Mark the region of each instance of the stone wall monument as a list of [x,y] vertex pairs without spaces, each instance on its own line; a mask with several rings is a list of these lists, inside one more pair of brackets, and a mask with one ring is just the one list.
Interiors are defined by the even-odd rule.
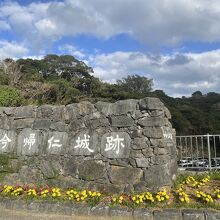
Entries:
[[0,108],[0,182],[13,184],[17,183],[50,184],[66,187],[72,187],[96,189],[96,190],[114,192],[156,190],[161,187],[165,186],[169,186],[176,173],[176,154],[175,133],[169,121],[171,116],[168,110],[160,100],[156,98],[145,98],[140,100],[124,100],[113,103],[99,102],[92,104],[89,102],[76,103],[65,106],[53,106],[49,105],[16,107],[7,108],[3,107]]

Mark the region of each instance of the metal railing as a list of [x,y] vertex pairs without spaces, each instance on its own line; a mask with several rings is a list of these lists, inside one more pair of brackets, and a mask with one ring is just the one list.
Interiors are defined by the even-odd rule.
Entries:
[[196,135],[180,136],[176,136],[176,141],[178,152],[178,165],[179,167],[191,170],[192,169],[201,170],[205,170],[220,169],[220,135],[212,135],[208,134],[206,135]]

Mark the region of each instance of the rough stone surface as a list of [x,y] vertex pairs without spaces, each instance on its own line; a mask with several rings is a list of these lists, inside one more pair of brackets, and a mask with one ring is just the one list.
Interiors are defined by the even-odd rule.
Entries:
[[204,212],[199,211],[195,210],[191,209],[193,210],[184,210],[183,213],[183,220],[205,220],[205,216]]
[[42,145],[43,141],[42,135],[41,135],[40,131],[36,130],[32,130],[32,129],[27,128],[23,130],[21,130],[23,131],[19,134],[17,142],[17,152],[18,154],[27,155],[35,155],[39,153],[41,145]]
[[135,184],[139,182],[143,176],[143,171],[141,169],[133,168],[123,167],[115,166],[111,166],[110,177],[110,181],[113,183],[119,184],[128,183]]
[[[170,183],[168,183],[172,180],[168,177],[170,176],[169,170],[167,165],[155,165],[150,167],[146,170],[144,172],[144,179],[146,186],[150,189],[154,190],[158,189],[161,185],[162,182],[162,186],[170,185]],[[152,187],[149,187],[150,185]]]
[[122,208],[117,206],[115,207],[111,207],[109,211],[110,211],[110,216],[113,217],[117,217],[115,216],[120,217],[118,216],[122,217],[126,217],[127,220],[130,216],[131,220],[133,218],[132,213],[132,211],[129,211],[128,208]]
[[70,140],[70,146],[69,153],[73,155],[93,155],[97,154],[99,150],[98,147],[98,134],[95,132],[91,130],[84,130],[86,131],[82,131],[76,134],[76,136]]
[[133,212],[133,216],[135,220],[153,220],[153,211],[145,209],[135,209]]
[[163,110],[164,108],[164,104],[157,98],[156,98],[147,97],[139,101],[139,105],[141,110]]
[[130,127],[134,125],[134,120],[132,118],[128,116],[120,115],[121,116],[117,116],[111,117],[111,123],[113,127]]
[[173,220],[180,220],[182,217],[182,212],[181,214],[180,210],[176,209],[167,209],[169,210],[155,211],[154,212],[154,220],[168,220],[166,219]]
[[144,127],[160,127],[164,126],[166,122],[165,122],[164,118],[155,118],[149,117],[146,117],[142,118],[138,120],[138,124]]
[[33,123],[33,129],[36,129],[49,130],[51,124],[51,120],[50,119],[46,119],[42,118],[44,119],[35,119]]
[[23,118],[25,119],[20,118],[22,119],[17,119],[12,122],[12,126],[15,130],[16,129],[31,128],[34,122],[34,119],[32,118]]
[[138,138],[135,138],[133,139],[131,144],[133,145],[131,147],[134,149],[144,149],[149,147],[150,146],[150,142],[147,137],[142,137]]
[[137,167],[140,168],[144,168],[149,167],[149,161],[150,163],[149,158],[137,158],[135,159],[136,161]]
[[[0,198],[0,220],[12,219],[21,220],[27,220],[31,219],[35,220],[40,219],[44,220],[47,219],[55,219],[53,220],[64,219],[68,220],[77,219],[122,219],[145,220],[182,220],[186,217],[184,209],[163,209],[157,210],[140,209],[136,208],[133,210],[127,208],[123,208],[119,206],[111,207],[99,205],[92,207],[83,204],[68,202],[62,203],[64,202],[50,201],[40,201],[28,200],[26,201],[18,199]],[[194,218],[196,219],[219,220],[220,211],[204,210],[198,209],[196,210],[191,210],[191,214],[193,213],[201,216],[201,218]]]
[[15,149],[16,144],[16,140],[17,136],[15,131],[12,130],[10,131],[0,129],[0,153],[8,153],[12,152],[16,153],[16,147]]
[[[0,161],[0,176],[4,176],[2,180],[5,183],[15,184],[19,183],[52,184],[59,186],[74,187],[79,188],[86,187],[96,190],[113,192],[129,192],[145,190],[156,190],[165,185],[169,186],[176,173],[176,156],[175,133],[169,121],[171,116],[168,110],[160,100],[156,98],[147,98],[139,100],[123,100],[113,103],[99,102],[95,104],[86,101],[67,105],[55,106],[50,105],[34,106],[12,107],[10,108],[0,107],[0,156],[3,162]],[[69,212],[68,208],[60,212]]]
[[208,220],[220,220],[220,212],[214,211],[206,211],[205,214],[205,219]]
[[105,172],[105,167],[103,162],[101,161],[96,161],[88,160],[90,161],[85,161],[78,166],[79,173],[79,177],[80,179],[89,180],[89,181],[99,179],[104,178]]
[[102,155],[108,158],[128,158],[130,154],[130,138],[128,134],[124,132],[110,132],[112,133],[107,133],[102,136],[101,145],[101,151]]
[[143,129],[143,133],[146,137],[153,138],[162,138],[163,136],[163,131],[161,127],[149,127],[145,129]]
[[64,154],[67,147],[68,139],[68,134],[64,132],[49,132],[48,135],[47,147],[46,150],[48,154],[58,154],[56,155]]
[[55,171],[53,167],[51,162],[49,161],[42,161],[39,166],[39,167],[43,174],[45,178],[46,178],[50,179],[55,177]]

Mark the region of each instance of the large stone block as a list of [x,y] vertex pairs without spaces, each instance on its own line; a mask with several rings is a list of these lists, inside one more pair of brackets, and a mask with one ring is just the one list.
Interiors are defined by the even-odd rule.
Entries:
[[2,129],[9,130],[11,127],[11,120],[7,117],[3,116],[5,117],[0,117],[0,129]]
[[138,120],[138,124],[144,127],[161,127],[165,125],[166,124],[166,120],[165,122],[164,118],[157,118],[149,117],[145,117],[143,118],[142,118]]
[[32,121],[33,125],[33,129],[37,129],[36,130],[40,129],[45,130],[49,130],[51,123],[51,119],[43,118],[41,119],[35,119],[33,123]]
[[133,111],[137,110],[137,106],[138,100],[130,99],[128,100],[121,100],[114,103],[113,106],[112,111],[114,115],[120,115],[135,112]]
[[92,119],[85,121],[86,126],[91,129],[97,129],[99,127],[106,127],[110,125],[109,120],[106,118],[99,118],[97,119]]
[[169,140],[173,140],[173,135],[174,137],[173,133],[173,129],[170,127],[166,126],[165,128],[165,126],[161,128],[162,130],[164,140],[165,139]]
[[125,132],[111,132],[103,135],[101,141],[101,154],[106,157],[109,158],[128,158],[130,154],[130,144],[131,140],[129,135]]
[[169,166],[167,165],[155,165],[157,166],[152,166],[148,168],[148,169],[144,171],[144,178],[146,185],[147,188],[149,188],[149,190],[157,190],[161,187],[170,185],[171,181],[171,178],[169,170]]
[[18,154],[27,155],[35,155],[39,153],[40,151],[40,147],[42,146],[43,142],[43,138],[41,132],[37,130],[33,130],[29,128],[25,128],[27,129],[24,129],[19,133],[17,143],[17,150]]
[[131,100],[121,100],[114,103],[98,102],[95,105],[96,108],[105,115],[107,116],[112,115],[120,115],[134,112],[137,108],[137,100],[129,99]]
[[58,121],[63,119],[63,114],[65,106],[59,106],[45,105],[41,105],[43,106],[39,106],[36,111],[36,115],[38,118],[42,118],[53,119],[54,121]]
[[28,128],[32,128],[32,126],[34,122],[34,118],[24,118],[22,119],[17,119],[12,121],[13,130],[14,129],[21,129]]
[[134,125],[134,120],[129,116],[123,115],[119,115],[121,116],[117,116],[111,117],[111,125],[114,127],[130,127]]
[[103,179],[105,176],[105,165],[102,161],[98,161],[89,160],[85,161],[78,166],[79,178],[85,180],[91,181],[92,180]]
[[115,166],[111,166],[110,173],[110,181],[114,184],[135,184],[141,181],[141,180],[143,176],[143,170],[136,168],[123,167]]
[[94,105],[91,103],[87,101],[83,101],[83,102],[78,103],[79,114],[83,116],[91,114],[97,111]]
[[141,137],[139,138],[134,138],[132,141],[131,145],[133,149],[144,149],[149,147],[150,146],[150,142],[148,138],[146,137]]
[[17,107],[14,111],[14,117],[17,118],[34,118],[35,116],[37,107],[35,106],[23,106],[21,107]]
[[89,155],[93,155],[98,153],[99,151],[100,153],[100,144],[98,140],[98,134],[95,132],[91,130],[87,130],[77,133],[77,135],[75,137],[70,140],[69,154],[74,155],[85,155],[83,156]]
[[164,110],[151,110],[150,112],[149,110],[149,115],[152,117],[165,117],[165,113]]
[[39,167],[45,178],[46,178],[50,179],[55,177],[56,173],[55,174],[55,169],[54,169],[51,161],[46,161],[44,160],[40,162]]
[[203,220],[207,219],[205,217],[205,213],[201,210],[190,209],[186,210],[183,210],[183,212],[182,219],[185,220]]
[[47,136],[47,145],[46,152],[49,154],[62,155],[66,153],[67,152],[68,142],[68,134],[65,132],[49,132]]
[[119,217],[119,219],[134,220],[132,219],[134,219],[132,215],[132,211],[127,208],[118,206],[113,206],[115,207],[111,207],[109,210],[109,214],[111,218],[109,219],[118,219],[117,217]]
[[157,220],[181,220],[182,218],[182,214],[180,210],[176,209],[169,209],[160,211],[158,210],[154,211],[154,219]]
[[78,174],[78,164],[79,164],[75,157],[70,157],[72,158],[66,158],[64,161],[64,171],[65,175],[72,176],[72,177],[76,177]]
[[143,99],[141,99],[138,103],[139,105],[141,110],[158,110],[162,109],[163,111],[164,107],[164,104],[157,98],[147,97]]
[[92,114],[97,111],[93,104],[89,102],[85,101],[84,102],[78,103],[76,103],[70,104],[66,106],[66,110],[65,114],[67,115],[67,117],[65,116],[65,118],[70,120],[76,118],[80,118],[82,116],[88,115]]
[[28,184],[33,183],[35,186],[37,182],[39,184],[45,183],[45,181],[42,174],[39,169],[32,168],[28,166],[22,166],[21,170],[20,168],[19,177],[20,181],[21,181],[25,183],[30,183]]
[[0,153],[16,153],[16,140],[17,136],[15,131],[8,131],[0,129]]
[[211,210],[207,210],[206,212],[205,210],[205,219],[208,220],[220,220],[220,212],[218,211]]
[[143,133],[146,137],[151,138],[162,138],[163,136],[163,131],[161,127],[148,127],[144,129],[143,128]]
[[149,209],[149,210],[144,208],[142,209],[135,209],[133,212],[134,220],[153,220],[153,211]]
[[16,107],[0,107],[0,116],[3,117],[7,117],[5,116],[11,117],[9,116],[14,116],[14,114]]
[[149,167],[150,162],[149,158],[136,158],[135,160],[138,168],[144,168]]
[[68,132],[70,128],[70,126],[65,123],[61,121],[57,121],[59,122],[54,122],[50,124],[49,122],[50,128],[51,130],[55,131],[64,132]]

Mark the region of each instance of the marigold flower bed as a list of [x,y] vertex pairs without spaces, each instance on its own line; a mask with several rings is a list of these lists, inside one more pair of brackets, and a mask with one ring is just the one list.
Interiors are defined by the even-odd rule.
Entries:
[[214,180],[208,175],[202,178],[196,178],[192,176],[189,176],[179,183],[178,183],[176,187],[172,189],[167,189],[165,188],[157,192],[152,193],[150,192],[145,192],[130,194],[120,194],[110,195],[106,193],[99,192],[86,189],[82,190],[74,189],[63,189],[56,187],[50,187],[48,186],[39,188],[31,186],[22,186],[0,185],[0,196],[3,197],[17,198],[27,200],[32,199],[36,200],[61,201],[68,201],[76,203],[82,203],[87,204],[90,206],[95,206],[99,204],[110,206],[125,206],[131,208],[147,208],[156,207],[160,208],[181,207],[187,207],[200,208],[198,207],[212,208],[220,210],[220,180]]

